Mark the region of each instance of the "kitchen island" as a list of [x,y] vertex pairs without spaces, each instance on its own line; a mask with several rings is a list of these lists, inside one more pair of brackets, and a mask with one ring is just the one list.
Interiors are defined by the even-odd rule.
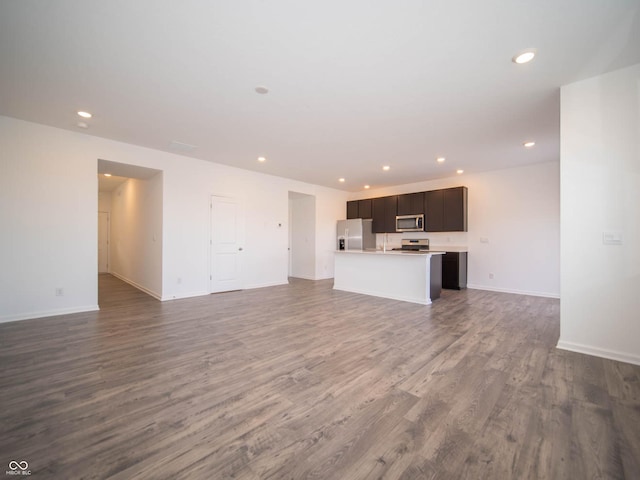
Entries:
[[413,252],[401,251],[359,250],[340,250],[335,253],[334,289],[427,305],[440,296],[442,277],[442,256],[444,252],[426,251]]

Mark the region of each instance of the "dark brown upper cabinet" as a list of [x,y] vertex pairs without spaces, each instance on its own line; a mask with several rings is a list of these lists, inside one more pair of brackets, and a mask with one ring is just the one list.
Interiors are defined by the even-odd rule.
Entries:
[[425,231],[430,232],[442,232],[467,231],[467,187],[455,187],[446,189],[425,192]]
[[372,219],[372,199],[363,199],[358,201],[359,218],[368,219]]
[[444,232],[467,231],[467,203],[468,189],[464,186],[445,189],[353,201],[347,202],[347,218],[373,218],[373,233],[395,233],[395,215],[413,215],[425,213],[425,232]]
[[424,207],[425,215],[425,231],[430,232],[439,232],[444,231],[444,224],[443,220],[444,210],[444,197],[443,190],[426,191],[424,197],[425,203]]
[[424,213],[424,192],[419,192],[413,193],[399,195],[397,201],[397,215],[415,215]]
[[374,233],[395,233],[395,218],[397,214],[397,202],[398,196],[390,196],[386,197],[381,197],[372,199],[372,216],[373,222],[372,229]]
[[356,200],[354,201],[347,201],[346,208],[346,218],[348,219],[352,219],[359,218],[358,205],[358,201]]
[[362,200],[347,201],[347,219],[361,218],[366,219],[372,219],[372,199],[364,199]]
[[468,191],[466,187],[448,188],[444,190],[444,231],[448,232],[459,231],[467,231],[467,201]]

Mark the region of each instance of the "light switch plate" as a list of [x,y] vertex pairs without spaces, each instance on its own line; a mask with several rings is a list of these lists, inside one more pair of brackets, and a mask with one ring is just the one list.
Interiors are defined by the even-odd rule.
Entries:
[[623,233],[620,231],[603,231],[603,244],[608,245],[622,245],[623,241]]

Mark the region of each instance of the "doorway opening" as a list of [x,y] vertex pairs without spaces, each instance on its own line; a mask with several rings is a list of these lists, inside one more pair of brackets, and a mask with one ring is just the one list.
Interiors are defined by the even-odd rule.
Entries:
[[[162,171],[154,169],[99,159],[98,164],[98,275],[112,275],[146,293],[158,299],[162,298],[163,180]],[[101,297],[99,289],[98,303],[105,299]]]
[[315,196],[291,191],[288,192],[289,204],[289,269],[288,273],[289,277],[316,280],[316,200]]

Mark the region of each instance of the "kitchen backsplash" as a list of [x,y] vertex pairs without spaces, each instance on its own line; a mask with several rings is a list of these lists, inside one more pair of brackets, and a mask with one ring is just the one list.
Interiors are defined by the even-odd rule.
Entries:
[[429,238],[430,245],[439,246],[467,246],[467,232],[408,232],[404,233],[376,234],[376,246],[379,250],[383,248],[386,234],[387,249],[394,248],[400,248],[402,239],[414,239]]

